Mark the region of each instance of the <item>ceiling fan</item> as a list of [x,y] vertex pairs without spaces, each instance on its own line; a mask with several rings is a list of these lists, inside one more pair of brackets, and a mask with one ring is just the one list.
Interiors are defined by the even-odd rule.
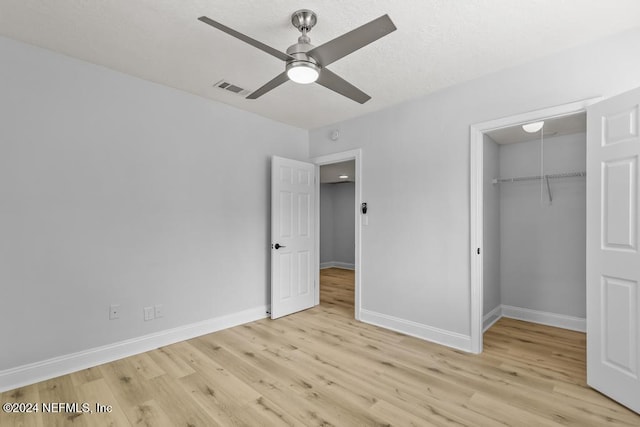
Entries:
[[317,47],[310,44],[310,39],[307,35],[317,22],[317,15],[312,11],[304,9],[292,13],[291,22],[302,34],[298,39],[297,43],[290,46],[285,53],[273,48],[228,27],[205,16],[198,19],[271,55],[285,62],[285,71],[246,97],[254,100],[289,80],[302,84],[307,84],[315,82],[361,104],[367,102],[371,97],[359,89],[326,68],[330,64],[396,30],[395,26],[387,14],[374,20]]

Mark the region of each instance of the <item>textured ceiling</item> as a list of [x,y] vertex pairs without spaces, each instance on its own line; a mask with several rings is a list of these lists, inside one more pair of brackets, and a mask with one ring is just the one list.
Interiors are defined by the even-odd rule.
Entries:
[[[348,2],[335,0],[250,0],[244,1],[198,0],[0,0],[0,34],[59,52],[129,74],[215,100],[302,128],[315,128],[376,110],[508,67],[638,26],[640,22],[640,1],[634,0],[467,0],[352,0]],[[222,78],[246,89],[256,89],[284,70],[283,62],[199,21],[197,17],[205,15],[282,51],[295,42],[299,33],[290,24],[290,13],[301,8],[310,8],[318,14],[318,23],[310,34],[312,44],[319,45],[388,12],[399,30],[331,65],[331,69],[373,97],[363,106],[318,85],[298,85],[288,82],[257,100],[248,100],[212,86]]]

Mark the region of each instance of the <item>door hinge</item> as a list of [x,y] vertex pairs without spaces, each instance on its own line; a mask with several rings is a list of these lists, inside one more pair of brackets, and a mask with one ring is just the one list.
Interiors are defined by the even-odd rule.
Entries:
[[477,253],[479,256],[480,252],[480,248],[477,248]]

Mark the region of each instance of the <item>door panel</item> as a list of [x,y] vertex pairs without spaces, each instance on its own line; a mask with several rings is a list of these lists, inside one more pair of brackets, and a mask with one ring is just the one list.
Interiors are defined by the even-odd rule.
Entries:
[[636,250],[637,208],[637,155],[626,158],[603,162],[602,190],[603,204],[603,248],[610,249]]
[[637,375],[640,370],[640,319],[637,314],[640,307],[640,253],[638,249],[638,158],[640,154],[640,138],[638,134],[640,88],[606,100],[587,108],[587,381],[589,385],[635,411],[640,413],[640,380]]
[[278,256],[280,269],[281,273],[279,286],[280,290],[280,298],[283,302],[291,297],[291,276],[290,272],[292,271],[291,254],[289,253],[280,253]]
[[638,334],[637,321],[637,282],[616,278],[604,276],[602,280],[602,312],[604,336],[602,359],[604,363],[632,379],[637,379],[636,346],[636,338]]
[[638,137],[638,129],[639,111],[638,104],[625,109],[621,112],[613,113],[603,117],[602,145],[609,145],[627,141]]
[[313,213],[311,210],[311,198],[309,194],[298,194],[298,213],[299,217],[297,223],[299,227],[298,233],[300,237],[310,237],[312,232],[311,225],[313,221],[311,216]]
[[311,261],[311,255],[309,251],[303,251],[298,253],[298,270],[299,274],[298,281],[298,295],[306,295],[311,291],[310,286],[312,282],[312,270],[310,265]]
[[316,188],[314,179],[315,175],[315,165],[274,156],[272,160],[272,269],[271,292],[271,315],[273,319],[312,307],[314,303],[315,235],[315,212]]

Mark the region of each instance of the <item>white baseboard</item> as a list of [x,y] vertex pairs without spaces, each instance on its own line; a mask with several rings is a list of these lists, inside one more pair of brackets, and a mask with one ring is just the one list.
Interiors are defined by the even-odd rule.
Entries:
[[264,318],[268,316],[269,306],[262,306],[202,321],[107,345],[49,359],[5,370],[0,372],[0,392],[6,391],[81,370],[155,349],[164,346]]
[[330,262],[326,262],[320,263],[320,269],[333,268],[339,268],[343,269],[354,270],[355,268],[355,264],[351,263],[347,263],[336,261],[328,261]]
[[379,313],[364,309],[361,309],[360,316],[361,321],[422,339],[458,349],[467,352],[471,352],[471,338],[470,336],[444,330],[415,322]]
[[501,305],[502,316],[509,318],[537,323],[581,332],[586,332],[586,319],[570,316],[528,309],[524,308],[505,305]]
[[485,315],[483,317],[483,333],[485,332],[503,316],[502,311],[502,307],[503,306],[499,305]]

